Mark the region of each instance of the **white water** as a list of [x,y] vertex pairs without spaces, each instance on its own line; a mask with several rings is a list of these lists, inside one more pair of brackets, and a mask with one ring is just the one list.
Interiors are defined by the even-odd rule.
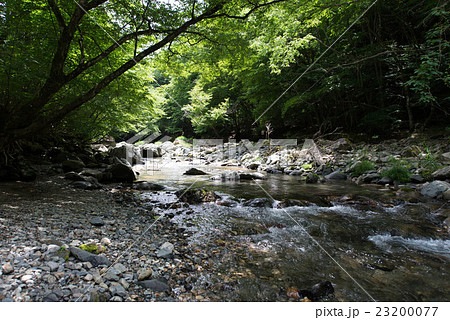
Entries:
[[450,258],[450,240],[431,239],[419,238],[418,239],[404,238],[400,236],[392,236],[388,234],[369,236],[368,239],[374,243],[379,247],[387,251],[392,251],[400,247],[410,250],[420,250],[420,251],[443,255]]

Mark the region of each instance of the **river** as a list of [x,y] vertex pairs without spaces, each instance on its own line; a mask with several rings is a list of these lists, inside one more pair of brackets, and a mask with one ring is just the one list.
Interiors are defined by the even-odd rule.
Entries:
[[[267,175],[268,179],[259,181],[211,181],[209,176],[186,176],[182,174],[193,165],[186,162],[154,162],[148,164],[148,171],[141,173],[140,179],[163,184],[168,187],[167,191],[143,194],[147,200],[175,202],[173,191],[182,187],[207,188],[216,191],[228,206],[211,203],[191,205],[189,210],[178,210],[171,220],[189,233],[189,242],[193,249],[207,251],[216,274],[204,273],[196,282],[204,288],[219,282],[223,289],[223,300],[234,301],[287,301],[286,291],[288,287],[306,288],[325,280],[331,281],[335,290],[334,296],[328,297],[324,301],[450,301],[450,236],[442,226],[442,203],[435,202],[407,201],[398,198],[393,190],[381,188],[358,186],[350,182],[328,182],[324,184],[306,184],[297,177],[285,175]],[[243,201],[262,197],[275,200],[272,206],[263,208],[244,206]],[[195,167],[212,174],[235,170],[240,168],[205,166],[197,163]],[[305,201],[306,205],[280,208],[280,200],[295,199]]]

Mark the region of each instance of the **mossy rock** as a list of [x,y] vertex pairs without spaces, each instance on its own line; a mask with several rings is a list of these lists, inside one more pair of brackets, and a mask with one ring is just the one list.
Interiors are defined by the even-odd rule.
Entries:
[[190,204],[196,204],[204,202],[212,202],[218,199],[222,198],[214,192],[208,189],[204,188],[202,189],[193,189],[187,190],[185,189],[179,190],[175,193],[179,199],[183,202],[186,202]]
[[67,261],[68,260],[70,255],[70,251],[65,246],[61,246],[59,250],[54,253],[54,255],[59,257],[62,258]]
[[87,251],[94,254],[98,254],[106,251],[105,247],[104,246],[91,243],[89,244],[83,244],[78,247],[81,249]]

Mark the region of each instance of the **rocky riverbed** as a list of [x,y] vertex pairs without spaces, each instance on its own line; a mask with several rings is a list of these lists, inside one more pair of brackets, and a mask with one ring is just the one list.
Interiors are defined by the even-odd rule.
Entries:
[[[215,184],[237,183],[238,191],[245,193],[255,178],[264,182],[275,196],[287,187],[289,196],[297,189],[293,184],[303,186],[297,190],[320,190],[317,184],[339,189],[333,182],[350,179],[359,184],[369,184],[389,191],[390,200],[383,205],[370,198],[354,198],[347,184],[339,196],[319,203],[318,209],[305,209],[313,205],[307,198],[274,203],[272,199],[246,199],[222,198],[208,189],[184,193],[182,188],[171,188],[144,181],[132,184],[137,174],[124,158],[137,163],[141,161],[139,148],[132,146],[131,159],[127,153],[130,148],[125,144],[109,148],[98,146],[81,154],[68,154],[61,150],[51,153],[42,164],[32,167],[39,177],[33,182],[0,182],[0,301],[229,301],[252,300],[259,301],[318,300],[347,301],[352,294],[343,295],[338,291],[333,296],[333,287],[325,276],[311,282],[315,273],[311,273],[305,287],[293,288],[296,283],[287,270],[291,269],[279,257],[267,255],[267,239],[254,241],[265,235],[289,233],[288,223],[250,221],[244,214],[256,214],[259,220],[265,218],[260,211],[267,207],[295,207],[291,214],[308,213],[310,227],[314,234],[335,236],[333,231],[322,230],[324,225],[339,216],[343,225],[368,218],[370,223],[383,214],[389,220],[405,213],[405,229],[390,231],[388,224],[373,234],[362,224],[354,234],[348,238],[340,230],[337,238],[359,239],[385,246],[387,241],[416,246],[432,244],[439,247],[432,257],[413,256],[409,261],[428,261],[423,271],[432,270],[438,272],[446,258],[448,243],[448,225],[446,201],[450,191],[449,150],[443,138],[430,148],[411,146],[414,140],[392,143],[381,145],[353,145],[345,139],[334,142],[321,142],[319,158],[316,146],[280,150],[264,144],[260,150],[247,151],[235,158],[228,157],[233,146],[200,148],[196,156],[200,163],[220,167],[238,166],[259,171],[222,171],[213,169],[214,173],[203,178]],[[194,153],[188,144],[166,142],[162,145],[145,146],[146,153],[177,165],[177,161],[193,161]],[[391,258],[386,268],[355,252],[355,259],[347,263],[358,272],[361,266],[376,266],[376,277],[385,272],[408,269],[409,265],[390,267],[405,262]],[[395,181],[382,174],[394,160],[408,161],[410,183]],[[412,213],[415,209],[404,210],[402,206],[434,198],[439,200],[421,213]],[[223,225],[205,224],[210,229],[206,235],[198,228],[211,217],[231,219]],[[284,187],[285,182],[266,181],[270,173],[297,178]],[[235,212],[222,212],[218,207],[234,207],[238,204],[245,207],[258,207],[262,209],[240,209]],[[354,169],[362,161],[371,161],[372,167],[356,175]],[[9,179],[28,176],[8,168],[5,177]],[[190,168],[185,176],[207,174],[201,170]],[[404,273],[389,272],[392,281],[401,280]],[[410,226],[412,218],[416,224],[426,223],[422,229]],[[444,293],[437,291],[425,296],[425,300]],[[203,206],[202,202],[215,202],[214,207]],[[183,172],[176,172],[175,180],[183,176]],[[197,226],[191,216],[198,216]],[[365,207],[360,212],[355,206]],[[431,235],[437,239],[426,240]]]
[[[188,245],[186,241],[187,233],[175,225],[167,218],[157,214],[158,208],[137,206],[132,192],[114,188],[87,191],[73,188],[60,176],[30,183],[0,184],[0,263],[2,267],[0,275],[0,300],[5,301],[217,301],[222,300],[217,294],[223,289],[211,287],[203,279],[210,270],[213,253],[202,251]],[[84,244],[95,253],[77,249]]]

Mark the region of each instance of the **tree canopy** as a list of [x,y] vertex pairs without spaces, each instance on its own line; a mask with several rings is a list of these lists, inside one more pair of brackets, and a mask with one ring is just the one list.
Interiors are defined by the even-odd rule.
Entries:
[[296,136],[303,133],[324,134],[336,129],[377,134],[403,128],[411,130],[434,123],[445,125],[449,118],[449,26],[448,1],[438,0],[333,1],[329,0],[211,0],[207,1],[85,0],[70,1],[48,0],[7,0],[0,3],[0,95],[0,145],[55,130],[82,135],[89,139],[147,128],[172,134],[211,137],[227,136],[242,137],[258,136],[269,121],[276,135],[282,137]]

